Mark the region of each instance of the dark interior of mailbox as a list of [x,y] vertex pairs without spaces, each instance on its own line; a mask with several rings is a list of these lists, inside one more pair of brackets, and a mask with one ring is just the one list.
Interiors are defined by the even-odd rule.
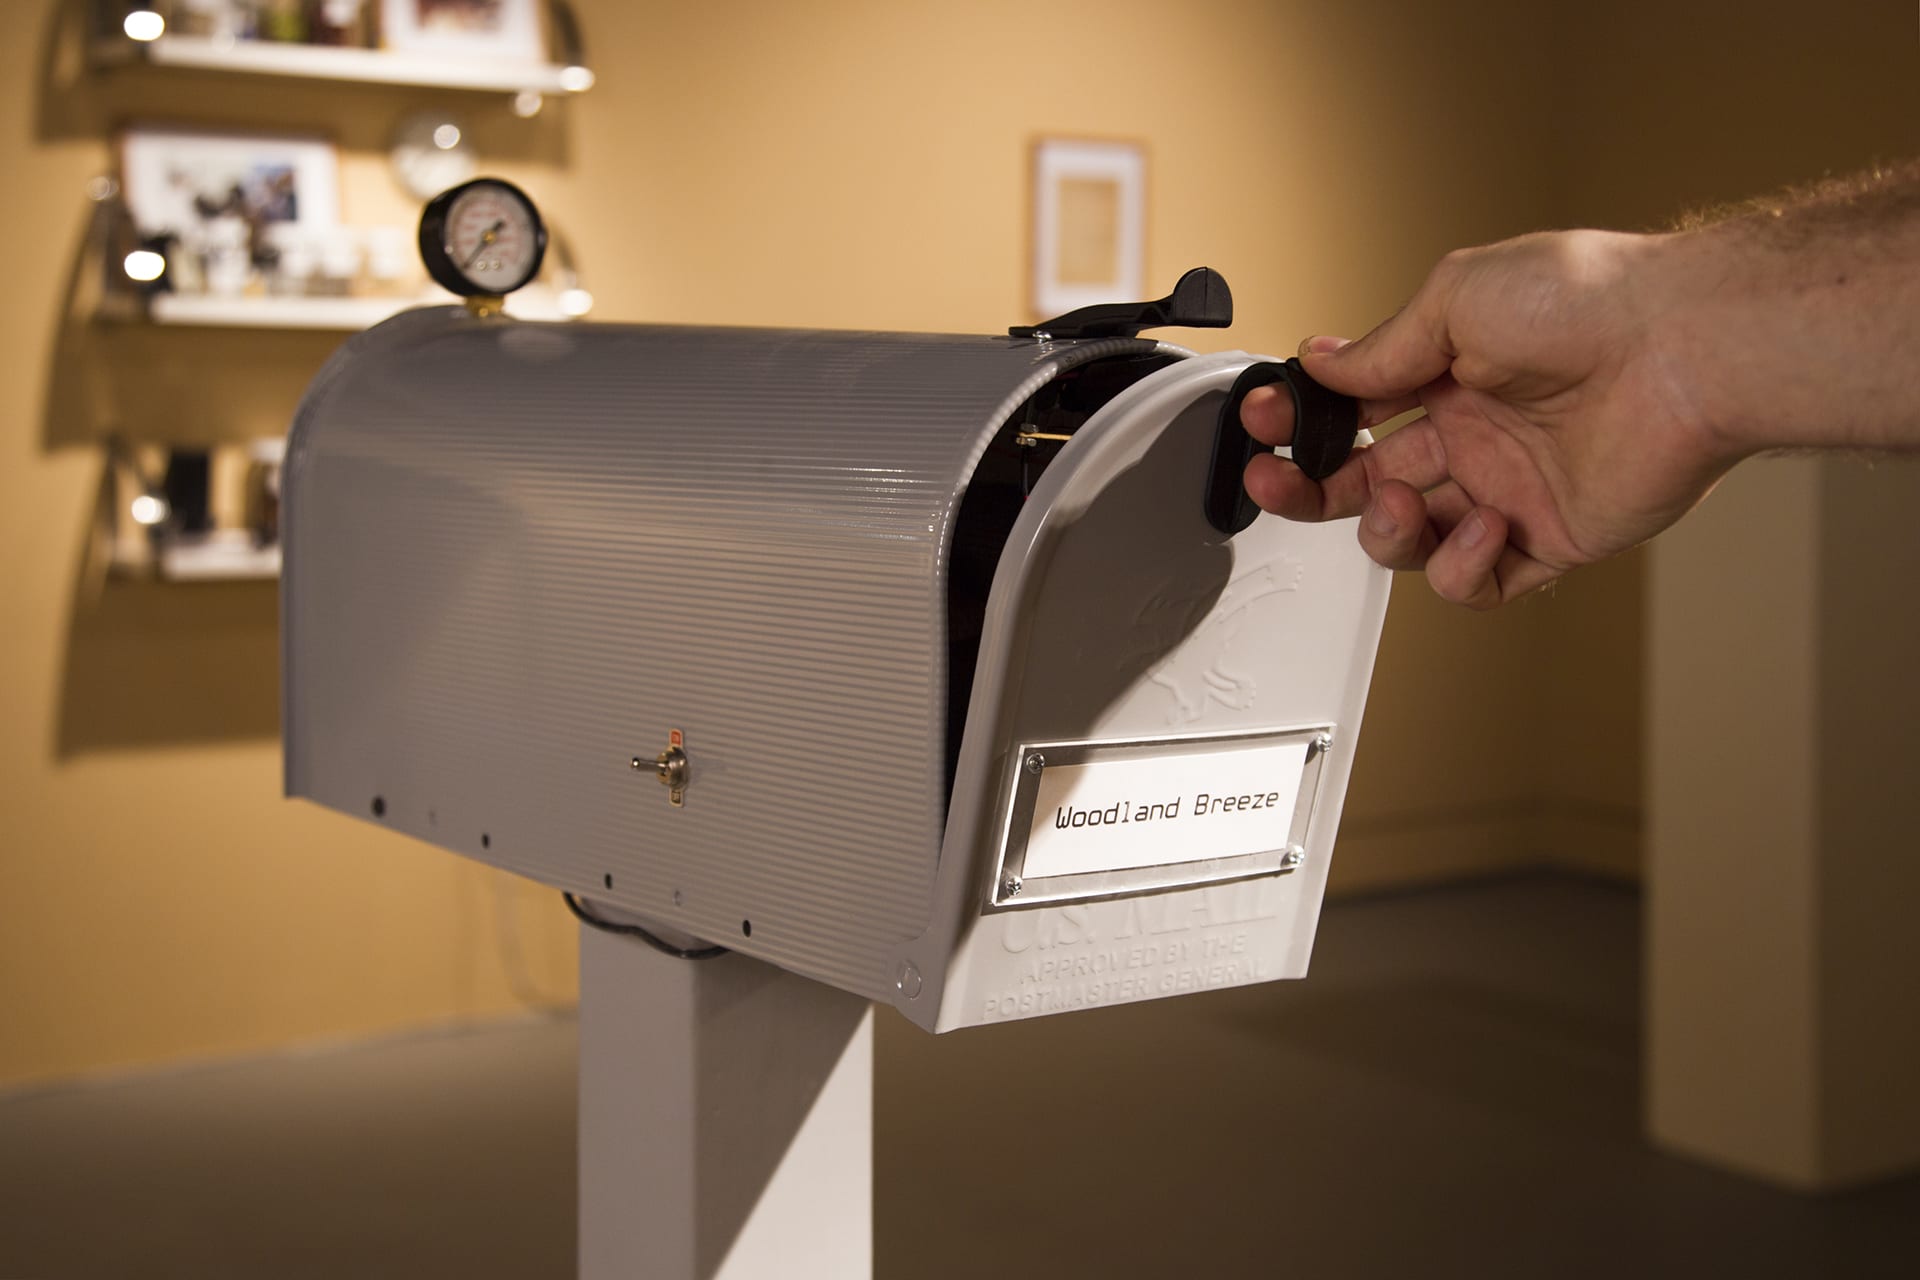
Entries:
[[1065,442],[1048,436],[1070,437],[1098,410],[1133,383],[1180,360],[1179,356],[1145,353],[1110,357],[1071,368],[1041,388],[1002,423],[974,471],[958,514],[947,570],[948,680],[945,745],[946,795],[951,796],[991,583],[1002,550],[1029,494]]

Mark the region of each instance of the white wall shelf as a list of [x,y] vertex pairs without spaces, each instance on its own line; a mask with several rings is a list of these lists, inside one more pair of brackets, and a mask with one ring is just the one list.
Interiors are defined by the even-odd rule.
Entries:
[[200,537],[165,541],[159,546],[154,566],[161,580],[175,582],[255,580],[276,578],[280,574],[282,556],[279,544],[259,546],[250,532],[243,530],[218,530]]
[[[454,304],[460,300],[448,293],[439,291],[412,298],[265,296],[224,297],[200,294],[159,294],[147,301],[145,313],[102,312],[103,318],[175,326],[321,330],[347,332],[368,328],[402,311],[416,307]],[[525,320],[566,320],[555,291],[538,283],[509,296],[505,308],[508,315]]]
[[581,67],[414,54],[385,50],[169,35],[145,42],[119,38],[102,39],[95,46],[95,58],[102,66],[141,61],[157,66],[210,71],[464,90],[562,95],[590,88],[592,76]]
[[262,546],[250,531],[241,529],[217,529],[204,534],[167,537],[149,542],[142,530],[133,531],[139,536],[114,546],[108,568],[113,576],[130,581],[157,581],[167,583],[237,582],[272,580],[282,573],[282,548],[276,543]]

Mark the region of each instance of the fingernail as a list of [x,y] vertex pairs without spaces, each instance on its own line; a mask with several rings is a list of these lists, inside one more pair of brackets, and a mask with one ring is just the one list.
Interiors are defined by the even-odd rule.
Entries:
[[1483,542],[1488,532],[1487,522],[1482,514],[1476,511],[1469,516],[1460,529],[1460,542],[1463,549],[1471,549]]
[[1297,348],[1297,355],[1303,357],[1314,353],[1314,344],[1318,340],[1317,336],[1310,336],[1302,339]]
[[1299,345],[1297,354],[1303,356],[1314,354],[1326,354],[1339,350],[1348,344],[1345,340],[1337,337],[1322,335],[1314,335],[1303,340]]
[[1368,506],[1364,517],[1364,521],[1369,531],[1379,536],[1390,537],[1397,529],[1397,521],[1381,502],[1376,500]]

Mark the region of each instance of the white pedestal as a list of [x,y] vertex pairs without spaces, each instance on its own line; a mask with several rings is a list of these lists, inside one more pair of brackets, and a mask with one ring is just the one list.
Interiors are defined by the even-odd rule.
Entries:
[[739,955],[689,962],[662,955],[639,941],[583,926],[581,933],[579,1144],[580,1277],[585,1280],[867,1280],[872,1270],[872,1010],[865,1001]]
[[1653,545],[1649,589],[1646,1101],[1650,1132],[1663,1147],[1803,1190],[1836,1191],[1920,1168],[1920,1016],[1914,1012],[1920,953],[1913,940],[1920,881],[1913,816],[1916,766],[1920,766],[1920,593],[1920,546],[1912,527],[1920,501],[1920,467],[1830,457],[1761,459],[1738,467],[1700,509]]

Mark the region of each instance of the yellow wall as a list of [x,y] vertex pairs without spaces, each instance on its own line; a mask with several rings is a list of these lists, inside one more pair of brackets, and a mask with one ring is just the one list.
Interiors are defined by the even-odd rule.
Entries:
[[[1150,148],[1149,278],[1159,286],[1199,262],[1226,273],[1241,305],[1231,338],[1200,334],[1195,345],[1286,352],[1308,331],[1359,332],[1400,303],[1441,251],[1554,222],[1564,161],[1551,124],[1561,73],[1543,7],[1525,3],[1188,3],[661,5],[599,0],[578,5],[600,79],[593,92],[524,123],[493,98],[143,72],[89,77],[75,65],[53,0],[19,16],[33,37],[0,42],[0,164],[12,193],[13,303],[0,317],[11,377],[0,383],[0,602],[0,813],[0,1083],[504,1012],[531,989],[564,999],[573,983],[570,927],[546,893],[278,795],[273,590],[258,586],[159,587],[104,580],[89,550],[104,428],[159,441],[237,440],[280,430],[332,339],[308,335],[115,329],[66,317],[85,219],[84,179],[108,166],[111,124],[137,118],[327,130],[341,145],[349,221],[401,221],[408,212],[380,157],[388,130],[409,109],[439,101],[462,113],[490,168],[532,188],[575,243],[604,318],[991,331],[1024,316],[1028,144],[1041,133],[1139,138]],[[1522,863],[1571,830],[1609,868],[1631,870],[1637,799],[1634,647],[1589,643],[1577,672],[1554,665],[1563,613],[1606,621],[1638,606],[1631,572],[1576,579],[1557,594],[1484,618],[1437,605],[1419,580],[1403,579],[1390,615],[1336,874],[1347,888]],[[1591,723],[1569,733],[1556,708]]]
[[[1561,224],[1662,230],[1684,215],[1920,153],[1920,11],[1911,0],[1855,0],[1814,9],[1784,0],[1629,0],[1615,4],[1566,6],[1555,104],[1556,218]],[[1604,871],[1638,870],[1638,842],[1630,865],[1618,860],[1625,845],[1608,837],[1616,819],[1640,810],[1645,557],[1638,553],[1578,575],[1565,585],[1544,637],[1551,658],[1543,676],[1550,820],[1546,844],[1562,860]]]

